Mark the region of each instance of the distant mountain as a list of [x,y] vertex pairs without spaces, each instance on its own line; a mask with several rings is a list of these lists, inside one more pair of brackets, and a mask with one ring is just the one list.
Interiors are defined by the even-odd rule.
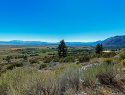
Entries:
[[121,35],[123,36],[115,36],[109,39],[102,42],[103,45],[106,46],[125,46],[125,35]]
[[[0,41],[0,45],[58,45],[59,44],[59,42],[53,43],[52,42],[41,42],[41,41],[21,41],[21,40],[12,40],[12,41]],[[100,41],[100,40],[95,42],[66,42],[66,45],[95,45],[99,43],[102,43],[103,41]],[[106,40],[103,40],[106,41],[107,39]],[[109,39],[109,38],[108,38]]]
[[[50,42],[46,42],[36,41],[25,41],[17,40],[14,40],[10,41],[0,41],[0,45],[57,45],[60,43],[58,42],[54,43]],[[100,43],[103,41],[98,41],[96,42],[66,42],[66,45],[97,45],[95,44]]]

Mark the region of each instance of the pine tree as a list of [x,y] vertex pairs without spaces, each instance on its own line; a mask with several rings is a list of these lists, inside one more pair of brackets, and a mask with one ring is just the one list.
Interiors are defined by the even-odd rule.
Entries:
[[100,49],[101,54],[102,54],[103,48],[103,46],[101,42]]
[[96,48],[96,54],[100,54],[100,49],[101,51],[100,46],[100,44],[99,43],[97,44],[95,50]]
[[59,57],[66,57],[67,51],[67,47],[64,41],[65,40],[61,40],[59,45],[58,48],[58,53]]

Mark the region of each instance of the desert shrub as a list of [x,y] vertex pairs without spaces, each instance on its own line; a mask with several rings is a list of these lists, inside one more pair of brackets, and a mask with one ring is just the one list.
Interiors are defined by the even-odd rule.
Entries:
[[111,64],[113,60],[111,58],[107,58],[102,62],[107,62],[105,63]]
[[12,64],[7,66],[7,70],[10,69],[11,70],[15,67],[22,67],[23,65],[23,63],[14,63]]
[[74,62],[75,58],[76,57],[70,56],[66,56],[68,57],[62,58],[61,57],[60,62]]
[[2,67],[0,67],[0,72],[2,69]]
[[64,62],[64,58],[62,58],[58,61],[60,62]]
[[56,72],[57,74],[62,73],[64,69],[70,67],[74,69],[77,69],[82,67],[83,66],[79,64],[69,63],[71,64],[66,64],[57,68]]
[[32,64],[39,62],[38,61],[37,59],[36,59],[32,59],[34,60],[29,60],[31,65]]
[[1,75],[0,80],[0,95],[60,95],[60,91],[59,87],[60,87],[58,84],[58,80],[54,79],[53,76],[55,76],[51,73],[40,73],[34,68],[21,68],[23,69],[18,68],[18,69],[9,70],[4,74]]
[[46,58],[44,61],[44,63],[49,63],[54,59],[52,58]]
[[79,57],[78,61],[79,59],[79,62],[88,62],[90,60],[90,56],[86,55]]
[[125,59],[121,60],[121,62],[117,64],[118,66],[123,64],[125,67]]
[[101,54],[96,54],[96,56],[95,54],[96,58],[100,58],[101,56]]
[[57,69],[57,70],[56,74],[57,76],[60,80],[59,85],[60,83],[60,89],[62,93],[63,91],[63,93],[67,91],[65,90],[68,90],[70,88],[74,90],[76,93],[78,91],[79,81],[80,83],[79,78],[80,75],[79,70],[82,66],[81,65],[73,64],[67,64],[65,65],[64,65]]
[[[117,73],[117,68],[113,68],[115,67],[111,64],[109,64],[109,65],[105,63],[106,64],[102,64],[86,67],[88,68],[82,69],[81,79],[85,81],[83,82],[87,85],[91,85],[91,86],[96,83],[96,82],[98,78],[99,82],[106,84],[106,82],[110,82],[115,76]],[[110,81],[107,80],[111,79],[110,80]]]
[[36,67],[35,64],[31,64],[31,67]]
[[7,66],[5,66],[1,71],[1,73],[8,71],[7,70]]
[[45,68],[48,66],[45,64],[41,64],[40,67],[40,69]]
[[116,76],[118,72],[117,69],[119,69],[112,64],[107,65],[109,64],[102,64],[101,68],[97,74],[96,76],[98,79],[100,83],[105,84],[111,84],[112,83],[115,76]]
[[95,58],[97,56],[95,55],[91,55],[91,58]]
[[125,59],[125,51],[123,51],[119,54],[120,60]]
[[26,63],[23,64],[25,65],[30,65],[30,63],[28,62]]
[[115,56],[117,54],[114,52],[110,52],[108,53],[104,53],[103,52],[102,57],[106,58],[110,58]]
[[32,54],[29,56],[39,56],[39,54]]

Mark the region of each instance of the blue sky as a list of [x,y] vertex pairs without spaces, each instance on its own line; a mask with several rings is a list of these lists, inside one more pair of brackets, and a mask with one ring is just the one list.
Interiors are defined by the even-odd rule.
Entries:
[[15,40],[34,41],[57,42],[63,39],[67,42],[69,41],[72,42],[88,42],[92,41],[103,40],[109,37],[117,35],[125,35],[125,0],[0,0],[0,40],[3,41]]

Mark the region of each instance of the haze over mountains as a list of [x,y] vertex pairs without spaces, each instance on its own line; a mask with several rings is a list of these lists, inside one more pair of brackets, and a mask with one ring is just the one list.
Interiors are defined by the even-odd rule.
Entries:
[[[67,45],[95,45],[99,43],[101,43],[105,46],[124,46],[125,44],[125,35],[121,35],[123,36],[116,36],[108,38],[102,41],[101,40],[94,42],[66,42]],[[50,42],[46,42],[36,41],[25,41],[17,40],[14,40],[10,41],[0,41],[0,45],[57,45],[60,43],[58,42],[54,43]]]
[[[51,43],[53,42],[48,42],[34,41],[25,41],[17,40],[14,40],[10,41],[0,41],[0,45],[58,45],[59,43],[60,42]],[[104,41],[97,41],[95,42],[66,42],[66,45],[96,45],[97,43],[101,43]]]

